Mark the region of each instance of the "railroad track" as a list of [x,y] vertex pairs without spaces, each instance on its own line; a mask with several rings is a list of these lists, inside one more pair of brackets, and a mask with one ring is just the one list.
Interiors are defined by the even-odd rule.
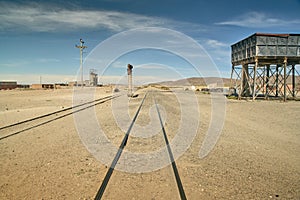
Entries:
[[[146,93],[142,100],[126,133],[123,138],[123,139],[115,156],[106,174],[96,195],[94,199],[96,200],[100,200],[103,196],[106,189],[109,181],[120,158],[129,138],[130,133],[133,126],[137,118],[145,100],[148,95],[148,93]],[[156,108],[157,113],[160,123],[164,139],[167,146],[168,152],[172,167],[176,182],[178,190],[181,200],[187,200],[184,190],[179,174],[177,168],[176,163],[174,159],[171,147],[170,147],[168,138],[165,129],[160,112],[155,96],[151,91],[151,93],[153,96]]]
[[[36,122],[41,119],[44,119],[44,121],[31,126],[30,125],[25,128],[21,128],[21,130],[15,131],[11,131],[13,132],[3,135],[5,136],[0,136],[0,140],[7,138],[38,127],[63,118],[73,114],[84,110],[95,106],[118,97],[122,95],[111,95],[91,101],[80,104],[73,106],[72,106],[56,111],[41,115],[31,118],[15,123],[0,127],[0,132],[10,128],[16,128],[26,124]],[[54,115],[57,117],[52,118],[50,118],[54,116]]]

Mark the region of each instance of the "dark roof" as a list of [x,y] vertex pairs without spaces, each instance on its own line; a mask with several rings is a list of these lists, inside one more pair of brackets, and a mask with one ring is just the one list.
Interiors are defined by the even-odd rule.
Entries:
[[300,36],[300,33],[283,33],[279,34],[275,33],[255,33],[243,39],[238,41],[231,45],[232,46],[242,41],[252,37],[253,36],[264,36],[277,37],[281,37],[296,36]]
[[269,33],[256,33],[253,35],[262,36],[268,36],[283,37],[287,37],[291,35],[289,34],[283,34]]

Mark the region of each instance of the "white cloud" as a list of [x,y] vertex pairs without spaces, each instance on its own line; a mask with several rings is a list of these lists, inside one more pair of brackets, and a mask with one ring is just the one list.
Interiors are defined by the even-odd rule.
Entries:
[[126,69],[127,64],[123,62],[119,61],[113,61],[115,62],[111,63],[109,67],[113,68],[117,68]]
[[138,14],[115,11],[99,10],[74,10],[63,8],[52,7],[44,4],[23,4],[19,5],[12,3],[8,3],[0,2],[0,32],[15,31],[40,32],[67,32],[85,29],[96,30],[103,29],[117,32],[134,28],[147,27],[166,27],[170,28],[189,27],[195,30],[201,30],[202,26],[193,23],[176,21],[164,18],[148,16]]
[[148,64],[144,64],[136,66],[136,68],[147,69],[156,69],[154,70],[161,69],[166,69],[167,66],[164,66],[160,64],[150,63],[146,63]]
[[7,67],[18,67],[23,66],[29,64],[29,62],[27,61],[12,61],[14,62],[0,63],[0,67],[6,68]]
[[300,19],[290,20],[286,20],[273,17],[267,15],[267,14],[259,12],[250,12],[238,17],[237,17],[232,20],[215,23],[218,25],[229,25],[245,27],[254,28],[262,28],[273,27],[282,26],[286,27],[290,26],[294,27],[295,26],[300,26]]
[[59,59],[51,58],[37,58],[39,59],[31,60],[32,61],[24,60],[16,60],[9,62],[0,63],[0,67],[6,68],[7,67],[11,67],[11,68],[15,67],[19,67],[31,65],[35,63],[56,63],[61,61]]
[[18,5],[10,3],[0,3],[0,16],[1,20],[0,25],[0,30],[4,31],[8,29],[24,29],[27,31],[44,32],[67,31],[80,29],[84,28],[89,29],[101,28],[113,31],[121,31],[125,29],[129,29],[144,26],[156,26],[163,25],[163,21],[153,17],[149,17],[135,14],[113,11],[103,11],[81,10],[72,10],[53,8],[49,9],[47,6],[32,4],[22,5]]
[[222,42],[216,40],[210,39],[209,38],[206,42],[206,45],[213,48],[220,47],[228,47],[228,44],[226,44]]
[[[198,38],[197,41],[201,44],[202,44],[207,53],[213,61],[219,70],[219,71],[228,70],[227,67],[230,62],[230,44],[228,44],[218,40],[207,38]],[[215,75],[211,75],[211,73],[204,72],[205,76],[217,76]]]
[[60,62],[60,60],[59,59],[51,58],[40,58],[35,60],[37,61],[35,62],[43,63],[56,62]]

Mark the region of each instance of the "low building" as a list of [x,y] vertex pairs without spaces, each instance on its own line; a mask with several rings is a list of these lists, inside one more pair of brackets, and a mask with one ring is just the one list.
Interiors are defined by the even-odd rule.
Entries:
[[68,84],[64,83],[55,83],[54,85],[55,89],[61,89],[68,88]]
[[9,90],[17,88],[17,82],[15,81],[0,81],[0,90],[3,90],[1,89],[5,90],[9,89]]
[[54,84],[32,84],[31,87],[33,89],[54,89]]
[[18,83],[17,88],[23,89],[27,89],[30,88],[30,85],[24,84],[19,84]]
[[77,86],[77,81],[70,81],[72,82],[68,82],[68,86],[72,87]]

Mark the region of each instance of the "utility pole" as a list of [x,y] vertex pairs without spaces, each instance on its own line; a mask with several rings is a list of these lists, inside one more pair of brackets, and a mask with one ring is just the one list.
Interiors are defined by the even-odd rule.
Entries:
[[87,46],[83,46],[84,42],[81,38],[80,41],[80,45],[75,45],[76,47],[80,49],[80,65],[81,81],[81,86],[82,88],[84,84],[83,79],[83,49],[87,48]]

